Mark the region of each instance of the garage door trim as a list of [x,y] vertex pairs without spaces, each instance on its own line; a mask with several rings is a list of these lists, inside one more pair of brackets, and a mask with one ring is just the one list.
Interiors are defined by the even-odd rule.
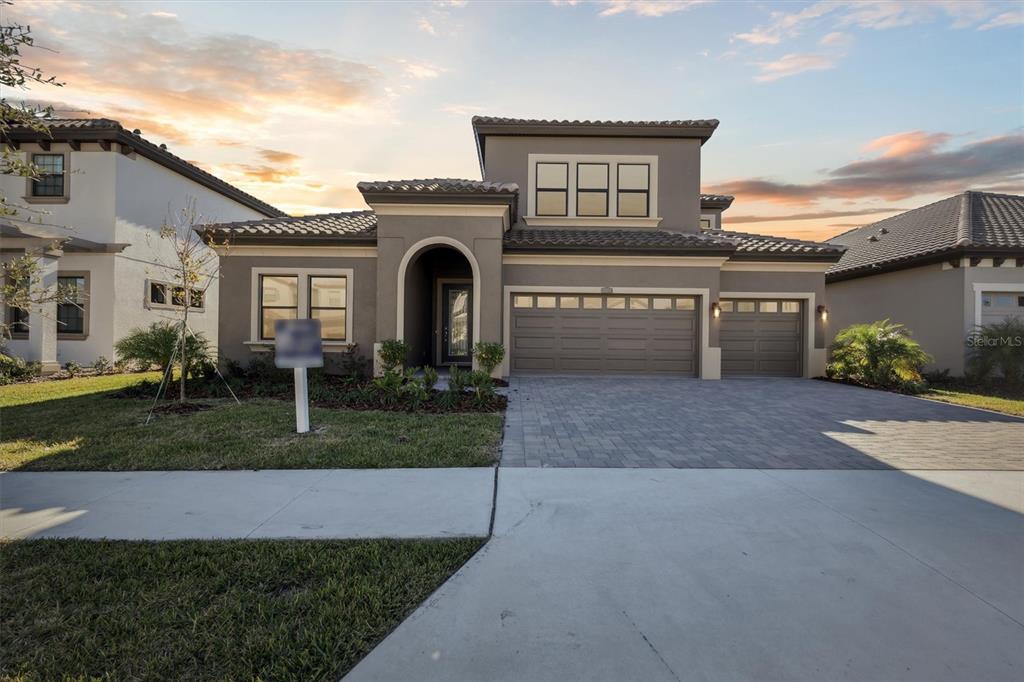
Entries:
[[982,302],[982,294],[989,292],[1024,292],[1024,284],[1016,283],[973,283],[974,295],[974,316],[975,326],[978,327],[982,325],[982,317],[983,313]]
[[804,339],[804,346],[802,354],[802,376],[809,377],[817,365],[821,364],[821,371],[824,367],[825,349],[816,349],[815,344],[816,296],[814,292],[745,292],[721,291],[719,295],[720,299],[732,299],[736,298],[755,299],[777,299],[800,300],[804,302],[805,329],[803,333]]
[[511,363],[511,306],[512,296],[517,293],[526,294],[550,293],[555,294],[641,295],[694,296],[698,298],[697,307],[699,311],[698,321],[699,327],[698,372],[700,378],[718,378],[719,349],[709,349],[709,302],[710,290],[706,288],[624,287],[527,285],[505,285],[503,289],[503,344],[506,350],[501,368],[502,376],[509,376]]

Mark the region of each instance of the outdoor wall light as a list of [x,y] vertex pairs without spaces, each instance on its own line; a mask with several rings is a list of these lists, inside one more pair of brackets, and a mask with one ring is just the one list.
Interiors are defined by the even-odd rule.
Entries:
[[819,315],[820,319],[824,322],[828,320],[828,312],[827,308],[823,305],[818,305],[816,310]]
[[721,308],[719,302],[716,301],[711,304],[711,312],[714,318],[719,318],[721,314]]

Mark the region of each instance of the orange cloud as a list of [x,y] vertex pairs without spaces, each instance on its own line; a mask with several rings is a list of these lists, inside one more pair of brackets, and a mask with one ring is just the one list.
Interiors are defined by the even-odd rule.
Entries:
[[863,146],[865,151],[871,151],[884,150],[880,158],[887,158],[911,155],[930,151],[946,143],[952,136],[946,133],[927,133],[923,131],[908,131],[880,137]]

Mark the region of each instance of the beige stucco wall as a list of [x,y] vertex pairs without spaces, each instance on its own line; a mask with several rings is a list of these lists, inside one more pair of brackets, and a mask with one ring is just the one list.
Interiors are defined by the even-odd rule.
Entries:
[[250,340],[252,314],[252,268],[264,267],[306,269],[323,268],[353,270],[351,282],[353,304],[351,309],[353,341],[358,344],[358,352],[369,360],[372,356],[377,321],[376,300],[377,267],[375,258],[365,257],[295,256],[253,256],[233,255],[221,256],[222,277],[220,282],[221,304],[219,319],[219,355],[247,365],[255,351],[245,343]]
[[948,369],[955,375],[962,375],[964,366],[964,335],[966,331],[964,319],[965,299],[964,269],[943,269],[941,263],[827,284],[826,290],[829,300],[832,335],[851,324],[866,323],[885,319],[905,325],[924,349],[935,358],[931,368]]
[[[422,249],[449,245],[438,242],[437,237],[443,237],[452,240],[473,256],[479,270],[479,290],[474,289],[474,295],[479,301],[479,332],[474,341],[501,341],[501,319],[500,300],[502,283],[501,262],[503,223],[501,217],[463,216],[412,216],[378,215],[377,301],[377,317],[376,321],[377,341],[394,338],[398,335],[398,282],[400,265],[408,252],[412,251],[408,260],[412,262]],[[430,240],[425,246],[416,247],[425,240]]]
[[700,140],[691,139],[503,136],[488,136],[486,142],[484,180],[516,183],[520,186],[519,215],[527,215],[529,154],[600,155],[645,155],[658,157],[658,178],[652,178],[652,191],[657,183],[659,217],[663,218],[662,227],[694,232],[699,231],[700,200]]

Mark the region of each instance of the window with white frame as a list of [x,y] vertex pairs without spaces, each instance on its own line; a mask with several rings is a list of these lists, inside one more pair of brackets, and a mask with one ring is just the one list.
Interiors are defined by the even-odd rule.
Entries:
[[152,280],[147,280],[146,287],[146,305],[150,308],[182,308],[186,306],[186,300],[191,310],[200,312],[205,310],[205,293],[199,289],[191,288],[187,297],[185,287],[164,281]]
[[530,203],[527,218],[539,219],[537,224],[557,224],[567,220],[595,218],[603,222],[640,225],[656,224],[657,202],[656,182],[658,157],[654,156],[529,154]]
[[321,338],[326,342],[344,344],[351,340],[352,322],[349,312],[352,300],[352,270],[259,268],[253,270],[253,316],[251,343],[271,342],[275,341],[275,325],[278,320],[299,319],[315,319],[321,321]]

